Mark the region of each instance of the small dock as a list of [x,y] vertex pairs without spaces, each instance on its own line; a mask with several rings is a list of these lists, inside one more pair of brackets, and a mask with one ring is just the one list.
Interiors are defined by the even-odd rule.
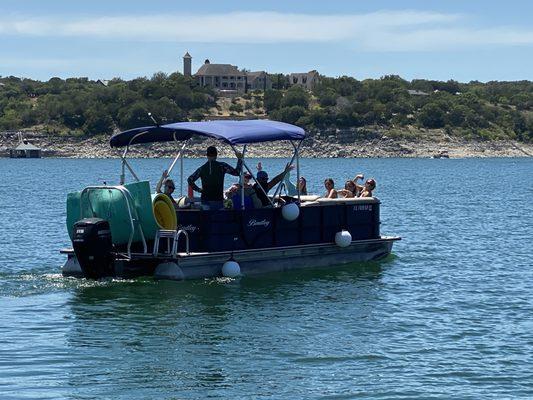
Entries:
[[30,143],[26,140],[24,140],[22,135],[23,134],[19,133],[19,144],[14,148],[9,149],[9,158],[42,158],[42,152],[40,148]]

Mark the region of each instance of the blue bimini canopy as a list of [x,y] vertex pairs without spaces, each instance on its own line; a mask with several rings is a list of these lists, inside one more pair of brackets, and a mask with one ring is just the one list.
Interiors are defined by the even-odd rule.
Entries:
[[191,122],[182,122],[163,125],[136,128],[113,135],[110,140],[111,147],[122,147],[134,144],[186,140],[196,134],[221,140],[232,145],[284,140],[303,140],[306,132],[301,128],[290,124],[267,120],[213,120],[215,121]]

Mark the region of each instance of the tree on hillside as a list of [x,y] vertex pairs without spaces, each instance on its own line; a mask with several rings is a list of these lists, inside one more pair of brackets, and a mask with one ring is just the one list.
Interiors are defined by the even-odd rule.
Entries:
[[121,129],[130,129],[141,126],[152,125],[153,121],[148,116],[149,109],[147,105],[144,101],[139,101],[128,107],[121,110],[118,115],[118,124]]
[[440,128],[444,127],[445,123],[445,115],[441,107],[434,103],[428,103],[421,109],[418,115],[418,120],[423,127],[430,128]]
[[87,135],[106,134],[111,134],[113,131],[113,126],[114,126],[112,118],[102,110],[90,109],[85,116],[85,122],[83,126],[83,130]]
[[267,112],[269,113],[275,110],[280,108],[283,95],[281,91],[277,90],[266,90],[264,94],[263,104]]
[[307,110],[303,107],[298,105],[294,105],[296,106],[284,107],[279,109],[272,112],[272,118],[287,123],[296,124],[301,117],[305,116]]
[[309,104],[309,95],[307,91],[303,88],[299,86],[293,86],[286,92],[281,101],[281,106],[284,107],[301,106],[299,107],[307,108]]

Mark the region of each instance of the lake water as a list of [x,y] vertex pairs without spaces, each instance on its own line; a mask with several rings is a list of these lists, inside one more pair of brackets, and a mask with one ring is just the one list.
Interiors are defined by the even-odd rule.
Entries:
[[[402,241],[395,243],[392,256],[380,262],[350,265],[334,270],[312,270],[225,281],[158,282],[148,279],[95,282],[60,277],[60,267],[64,260],[57,250],[70,245],[64,226],[66,193],[90,184],[118,182],[119,160],[81,160],[59,159],[21,160],[0,159],[0,399],[105,399],[232,399],[471,398],[533,398],[533,159],[347,159],[302,160],[302,170],[312,191],[323,193],[322,180],[330,175],[339,183],[361,171],[377,180],[376,194],[382,201],[382,234],[402,236]],[[170,160],[132,160],[141,177],[155,180]],[[263,160],[271,175],[282,168],[282,161]],[[188,173],[201,161],[193,159],[186,164]]]

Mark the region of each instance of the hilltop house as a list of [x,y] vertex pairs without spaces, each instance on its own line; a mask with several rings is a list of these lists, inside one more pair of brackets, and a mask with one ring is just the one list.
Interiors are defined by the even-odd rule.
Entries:
[[412,96],[429,96],[429,93],[427,93],[423,91],[417,90],[413,90],[409,89],[408,91],[407,89],[408,94]]
[[220,91],[239,92],[245,92],[249,90],[264,90],[272,88],[272,82],[266,71],[258,71],[252,72],[240,71],[236,66],[229,64],[213,64],[207,59],[194,75],[192,75],[192,56],[187,52],[183,58],[183,66],[184,75],[189,76],[193,76],[200,86],[209,86]]
[[235,90],[240,92],[244,92],[246,88],[246,81],[247,77],[245,72],[239,71],[237,67],[229,64],[211,64],[209,60],[205,60],[204,64],[198,70],[194,76],[197,82],[202,86],[210,86],[213,88],[220,90]]
[[312,90],[315,85],[319,82],[319,74],[315,69],[306,73],[291,73],[289,77],[289,82],[291,86],[295,85],[302,86],[308,90]]
[[246,72],[247,78],[247,89],[254,90],[263,90],[272,89],[272,81],[268,74],[264,71],[257,71],[253,72]]

